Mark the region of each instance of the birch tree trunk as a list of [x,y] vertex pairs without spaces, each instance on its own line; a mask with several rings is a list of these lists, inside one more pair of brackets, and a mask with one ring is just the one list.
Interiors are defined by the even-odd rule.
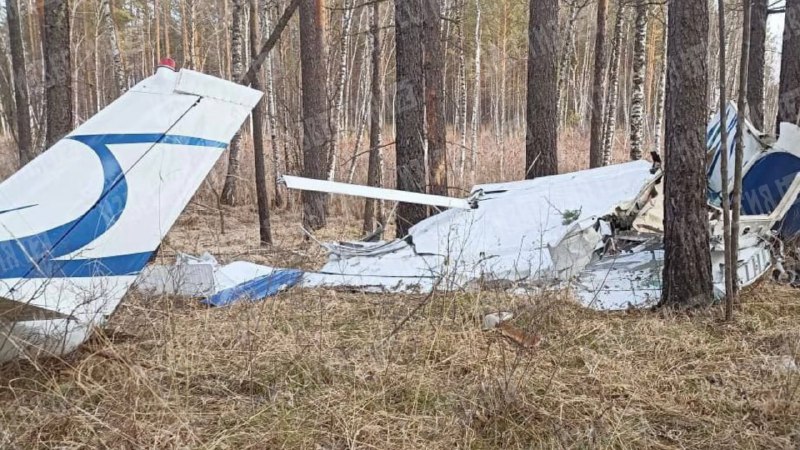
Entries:
[[647,62],[646,58],[648,15],[648,0],[638,0],[636,5],[635,32],[633,63],[633,73],[630,118],[630,160],[638,160],[642,158],[644,119],[645,83],[647,72]]
[[662,50],[663,48],[662,64],[657,88],[655,112],[656,117],[654,127],[654,151],[664,154],[662,139],[664,126],[663,125],[665,109],[665,98],[667,77],[668,63],[667,59],[668,55],[668,22],[664,27],[662,38]]
[[20,20],[18,0],[6,0],[7,25],[9,30],[9,42],[12,65],[16,118],[16,138],[19,155],[20,166],[24,165],[34,158],[36,154],[33,145],[32,133],[25,58]]
[[620,61],[621,43],[625,20],[625,12],[623,3],[620,3],[615,22],[614,34],[612,40],[612,47],[609,66],[609,87],[606,105],[603,133],[603,159],[602,164],[605,166],[610,164],[612,159],[612,152],[613,140],[616,129],[616,124],[618,100]]
[[[232,5],[231,16],[232,20],[231,29],[231,66],[233,79],[238,80],[242,77],[244,70],[244,32],[245,0],[232,0]],[[242,148],[241,137],[241,133],[237,132],[229,145],[228,166],[226,177],[222,192],[221,202],[226,205],[233,206],[237,203],[238,180],[240,169],[240,153]]]
[[342,33],[340,43],[338,68],[334,94],[335,104],[334,116],[331,123],[332,135],[328,157],[328,174],[327,179],[333,181],[335,177],[335,173],[337,164],[337,154],[340,135],[340,129],[342,122],[342,114],[344,107],[345,84],[347,80],[347,60],[350,38],[353,10],[353,0],[344,0],[343,8]]
[[101,6],[102,21],[105,27],[108,38],[111,51],[112,71],[113,69],[115,85],[117,89],[117,95],[120,95],[126,91],[128,86],[123,57],[119,42],[118,34],[113,17],[113,9],[111,4],[111,0],[101,0]]
[[[283,165],[280,158],[281,148],[284,144],[282,141],[278,127],[277,118],[275,88],[274,78],[273,59],[271,56],[267,56],[265,63],[266,73],[266,88],[265,93],[267,105],[267,114],[270,130],[270,138],[272,155],[274,190],[275,193],[274,198],[275,205],[279,208],[285,206],[284,200],[285,188],[279,181]],[[269,34],[272,28],[270,18],[270,12],[264,11],[264,23],[265,35]]]
[[50,147],[71,131],[73,124],[73,107],[70,32],[70,10],[68,0],[44,1],[44,21],[42,41],[43,45],[45,82],[46,110],[46,148]]
[[[470,151],[470,170],[473,175],[472,179],[474,182],[474,169],[476,165],[478,141],[478,134],[481,115],[481,16],[482,14],[480,0],[475,0],[476,10],[475,49],[475,74],[472,117]],[[464,169],[465,161],[464,152],[467,150],[462,145],[461,152],[461,164],[460,183],[464,188]]]

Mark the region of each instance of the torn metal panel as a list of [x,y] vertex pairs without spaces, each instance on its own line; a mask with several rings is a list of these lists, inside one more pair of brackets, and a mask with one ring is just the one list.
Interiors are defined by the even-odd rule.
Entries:
[[615,206],[635,196],[652,177],[649,162],[638,161],[613,166],[516,182],[480,185],[472,189],[474,193],[481,192],[476,209],[451,209],[427,219],[412,227],[407,237],[386,243],[366,244],[329,244],[330,259],[317,274],[305,274],[302,285],[308,287],[320,286],[392,291],[428,291],[432,289],[461,289],[502,280],[512,283],[541,278],[555,278],[555,273],[549,247],[558,246],[567,231],[577,223],[593,225],[599,218],[612,212]]

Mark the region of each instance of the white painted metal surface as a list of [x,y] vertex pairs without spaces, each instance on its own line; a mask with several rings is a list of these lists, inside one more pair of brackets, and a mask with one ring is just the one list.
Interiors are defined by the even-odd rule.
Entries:
[[471,209],[472,207],[468,200],[436,195],[418,193],[337,182],[284,175],[282,179],[288,188],[293,189],[346,195],[385,200],[433,206],[444,208]]
[[185,70],[177,72],[161,67],[156,74],[137,85],[0,185],[0,297],[62,314],[63,319],[14,321],[0,316],[0,361],[24,354],[39,353],[59,355],[73,350],[114,311],[125,293],[261,96],[259,92],[237,84]]

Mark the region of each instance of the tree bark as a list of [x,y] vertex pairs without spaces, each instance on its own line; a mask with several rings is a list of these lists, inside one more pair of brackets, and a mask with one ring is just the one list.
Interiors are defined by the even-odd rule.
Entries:
[[[270,127],[270,138],[272,154],[274,187],[274,201],[276,206],[280,208],[284,206],[284,191],[285,187],[279,181],[282,169],[280,154],[283,145],[282,138],[278,128],[274,76],[273,63],[273,59],[270,55],[265,61],[266,71],[266,84],[265,95],[267,99],[267,114]],[[264,16],[265,30],[271,34],[270,12],[266,10]],[[285,168],[285,160],[283,163]]]
[[630,116],[630,160],[638,160],[642,158],[644,118],[645,86],[645,81],[647,73],[647,61],[646,57],[647,43],[648,7],[648,0],[638,0],[636,5],[635,36],[633,54],[633,73]]
[[[423,52],[418,40],[423,31],[421,0],[395,1],[396,80],[395,116],[396,128],[396,176],[398,189],[411,192],[425,192],[424,116],[423,73]],[[405,236],[411,227],[426,217],[426,208],[419,204],[399,203],[396,216],[397,236]]]
[[603,163],[603,151],[602,147],[604,106],[606,86],[605,80],[606,62],[606,24],[607,18],[608,0],[598,0],[597,7],[595,46],[594,75],[592,86],[592,98],[590,144],[590,167],[600,167]]
[[71,131],[73,122],[72,72],[71,67],[70,22],[70,10],[68,0],[53,0],[44,2],[44,21],[42,43],[43,41],[46,105],[46,147],[49,148]]
[[342,120],[342,115],[344,108],[345,86],[347,82],[347,61],[353,12],[354,7],[353,0],[345,0],[343,5],[342,32],[340,43],[340,49],[337,76],[333,98],[336,100],[335,108],[331,123],[332,135],[328,157],[328,180],[334,181],[336,168],[338,161],[338,147],[340,136],[340,131]]
[[[473,98],[470,151],[470,167],[474,168],[476,163],[478,142],[478,135],[481,116],[481,77],[482,73],[481,68],[481,22],[482,14],[480,0],[475,0],[476,10],[475,49],[475,74]],[[465,158],[464,153],[467,149],[462,146],[461,168],[460,181],[462,185],[464,189],[464,174]]]
[[[329,108],[326,87],[326,55],[324,31],[324,0],[301,0],[300,5],[300,40],[302,83],[303,135],[303,175],[309,178],[326,179],[327,156],[331,138],[331,130],[329,124]],[[317,230],[326,226],[326,205],[327,195],[320,192],[302,191],[303,209],[303,225],[310,230]]]
[[[722,182],[721,191],[723,214],[723,233],[725,270],[724,271],[726,291],[726,304],[725,315],[727,320],[732,319],[733,288],[734,270],[735,264],[732,259],[731,234],[731,218],[730,214],[731,208],[730,198],[728,190],[728,176],[729,172],[727,114],[726,79],[726,70],[719,70],[719,93],[720,129],[720,170]],[[726,68],[726,48],[725,5],[724,0],[718,0],[719,53],[719,68]]]
[[622,42],[622,37],[625,20],[625,13],[623,4],[621,2],[617,12],[614,34],[612,40],[612,48],[609,66],[609,87],[606,105],[606,109],[604,121],[603,142],[603,166],[611,164],[612,156],[613,139],[616,129],[616,125],[619,85],[620,57]]
[[443,94],[443,65],[444,55],[442,50],[440,34],[440,0],[422,0],[423,7],[424,61],[425,107],[427,123],[427,139],[429,178],[429,190],[431,194],[447,196],[448,191],[446,134],[446,126],[444,114]]
[[749,119],[756,129],[764,130],[764,88],[766,62],[765,58],[768,0],[754,0],[751,14],[750,35],[749,46],[750,44],[748,70],[747,98],[749,107]]
[[784,28],[780,75],[779,98],[779,103],[776,127],[778,134],[780,131],[780,122],[787,122],[797,124],[800,117],[800,0],[786,0],[785,24]]
[[666,92],[666,109],[664,203],[665,207],[664,224],[665,260],[661,306],[686,307],[708,304],[712,299],[712,284],[708,224],[706,209],[705,141],[708,76],[706,54],[708,45],[709,17],[707,3],[694,0],[673,0],[669,6],[668,69]]
[[[370,33],[372,41],[371,54],[370,109],[370,147],[367,185],[374,187],[382,186],[381,169],[382,152],[380,147],[381,143],[381,124],[382,96],[380,66],[381,58],[381,51],[379,21],[379,3],[375,2],[371,5]],[[367,198],[365,202],[363,229],[364,234],[371,234],[375,229],[375,222],[376,214],[375,210],[376,200]],[[383,217],[377,218],[382,225]]]
[[527,104],[526,157],[525,178],[529,179],[558,173],[557,149],[558,119],[558,56],[557,52],[558,8],[558,0],[532,0],[530,4],[530,17],[528,34],[527,91]]
[[[233,0],[231,15],[232,19],[231,30],[231,57],[232,75],[234,80],[238,80],[242,78],[244,70],[244,32],[245,0]],[[237,204],[238,198],[238,180],[240,168],[240,156],[242,145],[240,132],[236,133],[229,147],[228,166],[225,183],[222,190],[221,202],[226,205],[232,206]]]
[[112,67],[114,75],[114,79],[117,90],[117,95],[120,95],[127,90],[127,80],[122,53],[119,42],[116,26],[113,19],[113,9],[111,4],[111,0],[101,0],[101,8],[102,20],[106,29],[112,54]]
[[[252,124],[254,155],[256,189],[259,224],[260,245],[265,246],[272,244],[269,209],[269,201],[266,180],[264,150],[264,112],[265,102],[263,97],[254,108],[252,114]],[[260,30],[258,4],[258,0],[250,0],[250,21],[249,32],[251,54],[255,55],[259,52],[260,36]],[[252,87],[257,90],[262,90],[262,77],[260,71],[253,79]]]
[[37,155],[33,147],[30,111],[24,49],[20,21],[18,0],[5,0],[9,33],[9,42],[12,64],[16,118],[16,136],[19,154],[20,166],[25,165]]
[[733,290],[730,295],[734,302],[739,288],[737,267],[738,263],[738,252],[739,237],[742,188],[744,144],[746,129],[746,112],[748,108],[747,99],[749,55],[751,7],[751,0],[743,0],[743,21],[742,42],[739,79],[738,105],[739,113],[736,137],[736,146],[734,170],[734,185],[732,195],[731,246],[731,262],[734,266],[731,271]]

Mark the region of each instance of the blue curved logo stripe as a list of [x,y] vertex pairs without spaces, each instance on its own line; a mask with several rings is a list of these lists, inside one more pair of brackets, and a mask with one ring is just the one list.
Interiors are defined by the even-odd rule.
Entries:
[[187,136],[155,134],[116,134],[112,135],[92,135],[72,136],[68,138],[86,145],[97,155],[101,163],[104,179],[102,192],[93,206],[78,218],[38,234],[0,242],[0,279],[19,278],[82,277],[124,275],[139,272],[151,255],[152,251],[125,255],[111,255],[101,258],[61,260],[57,259],[79,250],[107,232],[117,221],[127,205],[128,195],[128,183],[122,168],[107,146],[115,144],[159,143],[218,148],[225,148],[227,143]]

